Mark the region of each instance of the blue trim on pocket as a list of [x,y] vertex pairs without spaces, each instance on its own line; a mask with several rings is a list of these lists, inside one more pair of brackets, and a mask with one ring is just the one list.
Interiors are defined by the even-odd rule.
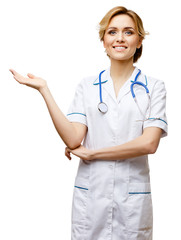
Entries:
[[148,118],[148,120],[158,120],[162,121],[166,124],[168,125],[168,123],[162,119],[160,118]]
[[79,114],[85,116],[86,118],[86,115],[82,113],[74,112],[72,113],[67,114],[67,116],[75,114]]
[[151,194],[151,192],[129,192],[129,194]]
[[89,189],[77,186],[74,186],[74,187],[85,190],[87,190]]

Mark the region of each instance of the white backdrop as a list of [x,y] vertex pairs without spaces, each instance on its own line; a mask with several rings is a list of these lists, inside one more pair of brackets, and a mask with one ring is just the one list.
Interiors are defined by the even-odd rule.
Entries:
[[180,47],[181,39],[180,22],[181,22],[179,1],[175,0],[169,1],[121,0],[101,0],[97,1],[73,0],[62,1],[54,0],[8,0],[0,2],[0,111],[1,115],[0,134],[1,147],[0,154],[0,240],[47,240],[70,239],[71,217],[71,206],[74,180],[78,165],[78,160],[75,156],[71,162],[64,155],[64,145],[56,132],[41,95],[35,90],[19,84],[15,81],[8,69],[12,68],[24,75],[30,72],[47,80],[50,89],[59,106],[65,114],[73,97],[76,86],[83,77],[96,74],[101,70],[109,66],[109,61],[98,38],[97,25],[106,12],[115,6],[122,5],[135,11],[142,17],[145,29],[151,33],[144,42],[143,56],[137,65],[145,74],[164,80],[167,88],[167,111],[169,127],[169,137],[162,139],[158,150],[155,154],[150,156],[150,163],[154,213],[154,240],[160,240],[181,239],[180,224],[180,188],[181,176],[180,171],[181,165],[179,137],[181,133],[179,122],[181,81],[179,71],[181,49]]

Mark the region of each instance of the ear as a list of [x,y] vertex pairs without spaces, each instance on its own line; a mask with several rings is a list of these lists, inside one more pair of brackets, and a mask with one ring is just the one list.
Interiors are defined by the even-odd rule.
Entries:
[[137,47],[138,50],[141,46],[143,41],[143,37],[140,37],[139,40]]

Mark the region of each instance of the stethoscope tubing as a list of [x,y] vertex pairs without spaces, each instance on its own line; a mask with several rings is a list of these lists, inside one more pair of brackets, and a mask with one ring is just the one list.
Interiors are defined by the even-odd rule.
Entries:
[[[151,100],[148,87],[143,83],[139,81],[137,81],[138,78],[141,73],[141,72],[140,68],[139,70],[135,77],[134,82],[133,80],[130,86],[131,93],[134,100],[138,108],[144,119],[143,121],[147,120],[150,116],[151,112]],[[145,88],[147,96],[148,96],[148,108],[146,109],[149,109],[149,114],[148,118],[145,118],[144,114],[143,113],[140,108],[136,98],[136,96],[134,92],[134,85],[139,85]],[[108,109],[107,105],[103,102],[102,95],[102,85],[101,78],[102,74],[106,71],[104,70],[100,72],[99,77],[99,89],[100,103],[98,105],[98,110],[103,113],[105,113],[109,110]],[[104,108],[102,109],[106,108],[106,110],[101,110],[101,103],[103,107],[104,104]]]
[[149,90],[145,84],[139,81],[137,81],[138,78],[141,73],[141,72],[140,68],[139,71],[136,76],[134,81],[132,83],[130,87],[131,93],[133,98],[135,98],[136,97],[134,91],[133,87],[134,87],[135,84],[140,85],[144,87],[147,93],[148,94],[149,94]]
[[102,96],[102,89],[101,76],[105,71],[106,70],[104,70],[100,72],[99,77],[99,91],[100,99],[100,103],[103,103]]

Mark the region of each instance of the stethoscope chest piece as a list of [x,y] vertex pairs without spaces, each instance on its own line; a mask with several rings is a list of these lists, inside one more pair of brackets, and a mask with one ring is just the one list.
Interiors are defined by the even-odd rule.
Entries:
[[100,102],[98,105],[98,110],[102,113],[106,113],[108,111],[108,107],[104,102]]

